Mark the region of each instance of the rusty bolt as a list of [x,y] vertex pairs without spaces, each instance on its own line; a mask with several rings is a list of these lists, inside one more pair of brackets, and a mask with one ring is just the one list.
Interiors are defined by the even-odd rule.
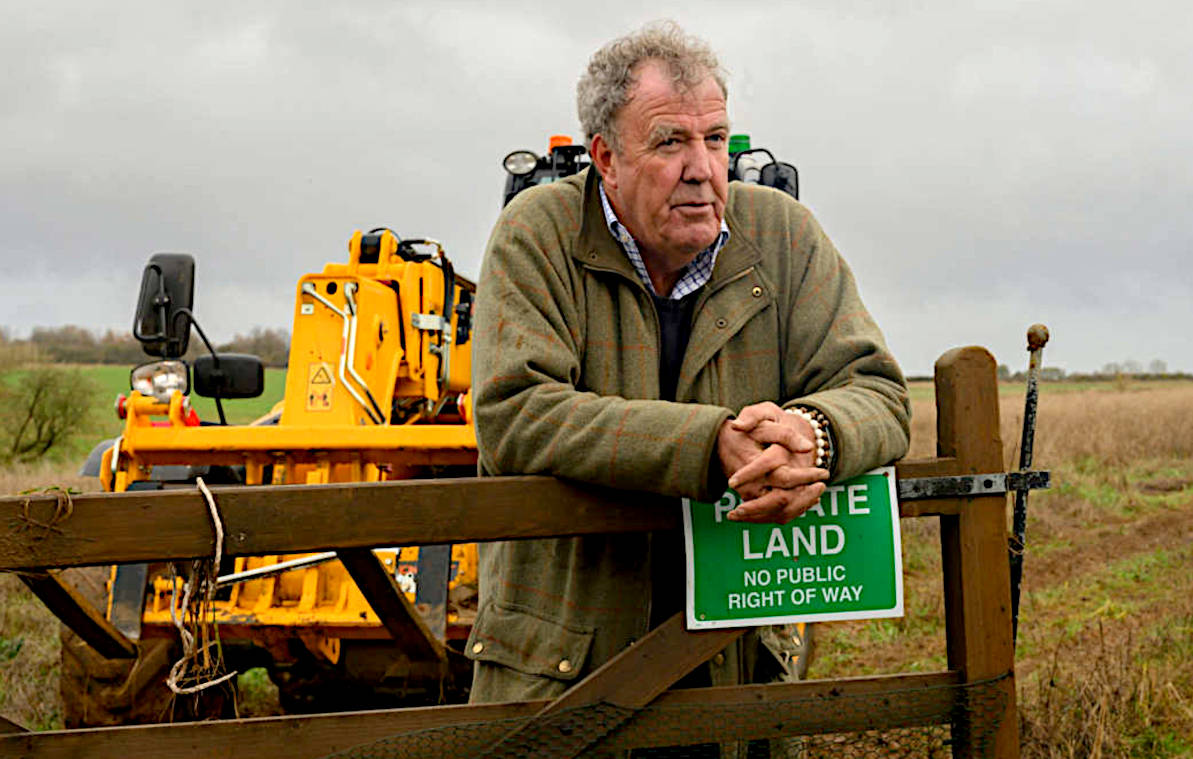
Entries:
[[1048,341],[1050,336],[1048,328],[1042,324],[1034,324],[1027,331],[1028,351],[1034,351],[1043,348]]

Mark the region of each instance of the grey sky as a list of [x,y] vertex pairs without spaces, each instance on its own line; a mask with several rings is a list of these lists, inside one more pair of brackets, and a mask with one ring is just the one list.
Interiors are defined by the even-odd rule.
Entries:
[[864,296],[908,373],[928,373],[938,354],[957,344],[984,344],[1012,368],[1025,365],[1025,326],[1043,320],[1054,331],[1045,362],[1072,370],[1093,370],[1108,361],[1164,359],[1172,369],[1193,370],[1192,226],[1185,207],[1193,197],[1193,55],[1187,39],[1193,16],[1188,3],[952,2],[656,3],[642,11],[637,3],[314,3],[7,2],[0,9],[0,323],[20,335],[35,325],[81,324],[128,329],[141,267],[154,251],[187,251],[198,258],[197,313],[217,341],[257,325],[289,327],[298,276],[344,256],[353,229],[387,224],[403,235],[439,237],[464,274],[475,275],[500,201],[502,155],[514,148],[544,149],[551,132],[577,133],[573,86],[589,54],[604,41],[653,18],[670,17],[714,44],[730,73],[730,112],[735,126],[801,169],[802,195],[856,271]]

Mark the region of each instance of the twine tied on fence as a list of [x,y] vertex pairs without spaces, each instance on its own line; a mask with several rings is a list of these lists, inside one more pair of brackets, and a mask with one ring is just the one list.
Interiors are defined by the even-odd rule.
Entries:
[[[181,604],[170,603],[171,620],[178,631],[183,648],[182,657],[171,667],[167,680],[168,687],[177,695],[194,694],[228,681],[237,675],[237,671],[217,675],[224,667],[217,627],[214,622],[214,600],[218,570],[221,562],[224,533],[221,517],[213,496],[201,477],[195,480],[207,503],[215,534],[213,560],[199,559],[192,562],[190,574],[184,584]],[[171,582],[176,587],[173,567],[171,564]],[[180,685],[188,680],[195,681],[190,685]],[[175,610],[181,605],[181,618]],[[210,651],[214,647],[214,657]]]
[[57,525],[67,519],[72,515],[74,507],[71,490],[56,485],[40,489],[22,491],[20,495],[44,494],[56,496],[56,501],[54,510],[47,521],[43,522],[33,517],[31,513],[32,499],[26,497],[22,504],[21,520],[26,528],[37,527],[49,531],[60,532]]

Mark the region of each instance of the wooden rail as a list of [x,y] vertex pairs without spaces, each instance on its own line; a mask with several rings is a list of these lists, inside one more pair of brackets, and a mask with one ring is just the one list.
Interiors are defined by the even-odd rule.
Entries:
[[[270,555],[385,546],[421,545],[674,529],[682,525],[678,505],[653,496],[584,486],[548,477],[520,477],[419,480],[351,484],[213,487],[225,531],[224,555]],[[212,556],[214,535],[207,505],[197,489],[74,495],[68,518],[53,518],[62,511],[57,496],[38,494],[0,498],[0,571],[186,559]],[[972,473],[952,458],[900,462],[899,478]],[[900,506],[903,517],[959,512],[959,501],[918,501]]]
[[[504,704],[463,705],[232,720],[14,734],[0,739],[0,755],[52,759],[159,756],[181,759],[240,756],[313,759],[386,738],[386,747],[396,755],[414,755],[418,732],[464,725],[490,724],[474,732],[469,742],[479,751],[504,737],[509,721],[531,717],[551,704],[548,700]],[[933,694],[928,698],[920,698],[883,727],[913,727],[947,723],[955,704],[949,687],[960,684],[959,674],[947,673],[892,675],[770,685],[731,686],[663,692],[652,704],[659,709],[641,713],[608,744],[609,749],[659,745],[657,736],[667,727],[668,709],[696,704],[731,705],[744,703],[800,705],[786,712],[771,706],[768,716],[744,730],[742,725],[693,724],[686,726],[694,739],[711,742],[874,728],[873,722],[855,715],[841,715],[833,705],[850,698],[919,690]],[[811,701],[823,706],[812,711],[804,705]],[[462,747],[456,744],[444,748],[454,752]]]
[[[951,726],[954,756],[1018,757],[1018,747],[1004,494],[917,502],[900,507],[903,517],[938,516],[941,520],[948,671],[926,674],[688,690],[665,689],[721,649],[742,631],[686,632],[678,615],[551,702],[442,707],[264,719],[0,735],[0,756],[125,758],[129,755],[313,757],[383,738],[395,754],[429,728],[468,724],[467,737],[442,748],[453,755],[515,755],[528,739],[551,744],[543,755],[572,756],[597,748],[610,750],[658,744],[668,707],[686,704],[738,704],[766,708],[747,724],[726,725],[714,720],[691,726],[687,738],[718,743],[770,737],[937,724]],[[548,478],[514,477],[343,485],[229,488],[216,490],[229,555],[270,554],[671,529],[679,525],[679,508],[653,497],[576,485]],[[181,559],[212,555],[213,533],[205,502],[196,492],[160,491],[74,497],[68,511],[51,495],[0,499],[0,517],[7,526],[0,541],[0,569],[27,570],[102,563]],[[926,477],[1003,471],[994,359],[982,348],[965,348],[948,352],[936,363],[938,458],[899,462],[898,477]],[[570,709],[600,703],[633,718],[612,719],[606,734],[575,739],[559,732],[552,719]],[[909,692],[921,694],[906,708],[862,716],[833,705],[863,695],[897,703]],[[999,693],[993,708],[966,711],[967,687],[985,683]],[[510,719],[524,720],[511,730]]]

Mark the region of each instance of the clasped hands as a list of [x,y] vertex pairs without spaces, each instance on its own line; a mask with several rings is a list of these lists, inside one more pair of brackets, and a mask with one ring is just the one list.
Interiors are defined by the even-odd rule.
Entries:
[[726,421],[718,431],[717,453],[729,485],[744,501],[727,516],[733,521],[784,524],[799,516],[818,501],[826,486],[829,471],[814,466],[816,458],[815,434],[811,425],[800,415],[787,413],[771,401],[744,407],[736,418]]

